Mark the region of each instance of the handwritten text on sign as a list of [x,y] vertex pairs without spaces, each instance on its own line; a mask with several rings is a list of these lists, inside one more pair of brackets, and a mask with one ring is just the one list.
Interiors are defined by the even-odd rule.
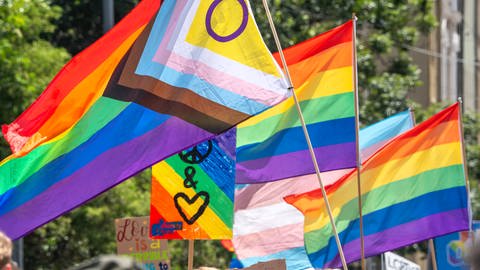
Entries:
[[115,219],[116,231],[117,253],[121,255],[125,255],[133,257],[139,262],[143,264],[145,270],[166,270],[170,269],[169,264],[168,244],[167,240],[151,240],[149,237],[149,217],[134,217],[130,218]]

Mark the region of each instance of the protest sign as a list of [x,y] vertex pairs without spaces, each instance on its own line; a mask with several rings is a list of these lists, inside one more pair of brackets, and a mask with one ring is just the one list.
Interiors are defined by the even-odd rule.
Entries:
[[409,260],[403,257],[391,252],[387,252],[385,253],[384,254],[384,269],[387,270],[420,270],[420,266]]
[[117,248],[117,253],[120,255],[125,255],[133,257],[138,262],[143,264],[145,270],[166,270],[170,269],[169,263],[168,242],[167,240],[153,240],[149,238],[149,216],[144,217],[133,217],[117,219],[115,221]]

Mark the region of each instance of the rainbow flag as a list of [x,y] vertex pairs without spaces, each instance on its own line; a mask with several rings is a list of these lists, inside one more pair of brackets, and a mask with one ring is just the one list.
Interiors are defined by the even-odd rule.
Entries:
[[282,73],[263,41],[253,19],[249,5],[245,0],[240,5],[207,1],[183,1],[165,0],[160,8],[160,0],[144,0],[120,23],[97,42],[75,57],[64,67],[38,99],[14,122],[3,127],[4,135],[15,153],[0,163],[0,228],[13,238],[17,238],[83,203],[140,171],[177,152],[208,139],[285,98],[288,92]]
[[232,238],[235,165],[235,145],[230,142],[235,141],[235,130],[233,129],[213,139],[186,150],[157,164],[152,167],[151,212],[150,211],[151,237],[155,239],[228,239]]
[[[333,170],[356,167],[354,90],[353,69],[354,65],[353,54],[353,20],[342,25],[316,37],[289,48],[284,51],[291,75],[318,161],[321,172]],[[237,183],[248,183],[265,182],[302,175],[314,173],[314,169],[293,99],[289,98],[280,104],[238,125],[237,136]]]
[[[285,258],[288,269],[294,270],[305,269],[311,269],[311,265],[308,259],[304,246],[303,223],[303,215],[282,199],[286,196],[316,190],[319,186],[316,174],[296,177],[272,182],[246,185],[237,185],[235,192],[235,216],[233,241],[238,258],[244,265],[249,266],[262,261]],[[384,145],[391,139],[413,127],[413,121],[411,111],[405,111],[392,116],[359,131],[361,155],[367,157],[372,150],[377,150]],[[353,169],[342,170],[322,173],[322,181],[331,185]],[[277,238],[276,235],[283,235]]]
[[[304,108],[308,109],[309,115],[313,118],[315,114],[314,106],[322,105],[323,107],[317,108],[317,112],[325,107],[341,103],[344,107],[353,106],[353,86],[347,83],[347,87],[339,86],[340,90],[348,89],[349,92],[345,94],[342,93],[328,98],[322,98],[322,95],[316,92],[332,87],[335,82],[327,78],[331,77],[336,78],[344,73],[351,75],[351,62],[347,62],[350,66],[346,68],[343,67],[346,61],[341,62],[343,58],[337,56],[339,48],[330,48],[335,47],[336,43],[341,43],[339,47],[350,45],[346,50],[352,51],[352,43],[347,41],[346,45],[338,41],[322,49],[326,39],[333,36],[340,40],[347,32],[351,41],[351,29],[352,24],[345,24],[344,28],[337,29],[337,33],[330,33],[324,34],[323,39],[317,39],[299,45],[301,48],[297,51],[290,48],[285,51],[290,60],[295,57],[299,57],[304,60],[295,60],[292,67],[295,71],[297,83],[305,86],[298,90],[301,95],[305,100],[303,102]],[[199,206],[195,206],[191,213],[180,216],[179,215],[183,210],[173,207],[170,209],[164,205],[162,199],[169,198],[170,206],[174,206],[172,198],[180,192],[184,192],[185,189],[177,179],[182,177],[185,164],[179,161],[178,158],[172,157],[154,166],[153,185],[152,190],[156,190],[152,193],[151,214],[151,224],[157,224],[161,221],[168,221],[175,220],[181,222],[185,222],[194,215]],[[293,101],[289,100],[287,104],[281,104],[280,111],[274,109],[274,112],[279,114],[271,118],[272,110],[265,112],[267,119],[263,122],[282,121],[280,113],[286,112],[290,114],[286,120],[290,122],[293,128],[296,122],[294,118],[298,119],[296,111],[292,111]],[[191,231],[199,227],[208,232],[201,237],[203,238],[231,238],[231,226],[232,222],[225,223],[230,231],[227,237],[223,230],[220,234],[216,234],[215,230],[219,230],[207,222],[205,226],[195,225]],[[326,69],[337,66],[341,66],[340,71],[330,74]],[[245,132],[252,132],[252,128],[246,128],[237,136],[249,136],[250,134]],[[200,237],[201,236],[186,233],[189,229],[185,229],[181,237]],[[314,72],[314,75],[304,78],[304,71]],[[341,63],[336,65],[328,62],[338,58]],[[293,133],[300,136],[300,141],[305,141],[302,132],[301,134]],[[312,55],[303,54],[308,47]],[[310,104],[309,95],[314,94],[314,99]],[[242,153],[242,147],[236,147],[237,153]],[[306,65],[310,68],[304,68],[300,72],[300,65]],[[211,171],[221,171],[221,168],[214,167]],[[237,144],[244,139],[240,137],[237,137]],[[342,101],[351,99],[351,104],[342,102]],[[242,164],[237,163],[236,168],[243,168]],[[234,206],[226,203],[224,209],[229,209],[229,205]],[[235,144],[235,138],[231,137],[231,143]],[[180,237],[177,235],[172,236],[168,235],[162,237]],[[321,87],[315,87],[314,83],[323,86]],[[319,58],[323,55],[329,59]],[[317,63],[312,62],[320,59],[321,61]],[[315,52],[318,46],[320,52]],[[206,221],[213,219],[205,217]],[[207,171],[203,170],[203,173],[209,174]],[[284,141],[279,141],[283,144],[287,143]],[[193,192],[190,197],[195,196]],[[259,129],[268,132],[269,130]],[[176,190],[174,183],[177,183]],[[347,60],[352,60],[352,58],[347,58]],[[300,126],[296,128],[300,131]],[[234,208],[230,208],[232,213]],[[237,173],[237,182],[239,178]],[[213,228],[205,227],[207,225]],[[340,101],[336,101],[337,97]],[[160,166],[163,170],[159,170]],[[234,217],[232,216],[226,220]]]
[[[451,106],[391,141],[363,163],[361,172],[365,250],[365,256],[371,256],[437,236],[461,230],[468,230],[470,222],[468,200],[463,166],[461,138],[459,123],[459,107],[458,103]],[[313,266],[317,268],[333,268],[341,266],[336,245],[320,189],[310,192],[286,197],[285,200],[295,206],[305,215],[304,226],[304,238],[306,251]],[[360,260],[360,249],[356,170],[327,189],[328,195],[347,262]]]

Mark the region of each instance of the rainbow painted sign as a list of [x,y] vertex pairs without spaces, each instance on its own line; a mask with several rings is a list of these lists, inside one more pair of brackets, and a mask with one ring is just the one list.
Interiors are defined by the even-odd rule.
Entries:
[[235,164],[234,154],[235,130],[231,130],[210,140],[183,151],[159,163],[152,167],[152,186],[150,222],[151,226],[151,237],[155,239],[228,239],[232,238]]

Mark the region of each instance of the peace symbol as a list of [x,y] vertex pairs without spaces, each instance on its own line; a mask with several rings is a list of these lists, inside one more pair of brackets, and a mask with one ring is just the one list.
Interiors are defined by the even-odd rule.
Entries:
[[181,160],[189,164],[198,164],[205,160],[210,154],[212,151],[213,146],[211,140],[207,141],[208,145],[205,152],[200,151],[198,148],[199,145],[195,146],[189,150],[183,151],[178,154]]
[[229,35],[223,36],[218,35],[212,28],[211,21],[215,8],[219,5],[222,0],[214,0],[212,4],[209,7],[206,16],[206,28],[207,32],[211,37],[220,42],[227,42],[232,40],[238,37],[245,29],[247,25],[248,21],[248,9],[247,5],[244,0],[237,0],[242,8],[242,20],[241,24],[233,33]]

